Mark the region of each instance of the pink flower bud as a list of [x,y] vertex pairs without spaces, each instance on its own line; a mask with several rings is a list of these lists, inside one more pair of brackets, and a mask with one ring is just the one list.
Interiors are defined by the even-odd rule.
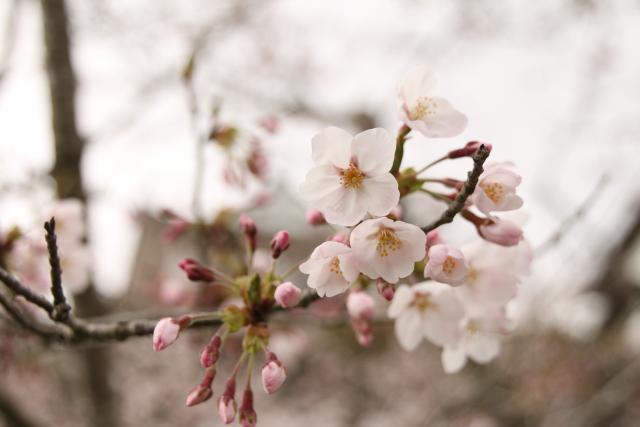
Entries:
[[460,250],[451,246],[444,244],[439,244],[432,246],[429,250],[427,263],[424,272],[425,277],[429,277],[438,282],[445,283],[452,285],[460,285],[466,280],[468,273],[468,264]]
[[263,388],[267,394],[271,394],[277,391],[282,385],[286,379],[286,370],[275,354],[270,351],[267,356],[267,360],[262,369],[262,382]]
[[153,347],[155,351],[161,351],[173,343],[178,337],[181,328],[178,322],[171,318],[163,318],[156,324],[153,335]]
[[387,282],[382,279],[378,279],[376,283],[376,287],[379,294],[388,301],[392,300],[395,293],[394,285]]
[[257,243],[256,244],[257,228],[255,223],[252,218],[245,214],[241,214],[239,219],[240,227],[246,237],[249,246],[251,251],[255,251]]
[[364,319],[369,320],[373,318],[374,310],[374,300],[370,295],[362,291],[353,291],[349,293],[346,304],[348,313],[352,319]]
[[217,361],[219,357],[219,351],[222,341],[220,335],[215,335],[206,346],[202,349],[200,356],[200,360],[201,364],[204,368],[208,368],[214,365]]
[[437,244],[443,243],[443,240],[438,230],[434,229],[427,233],[427,253],[431,246],[433,246]]
[[473,156],[476,152],[482,145],[486,146],[490,151],[492,148],[491,144],[484,144],[480,142],[476,141],[469,142],[462,148],[450,151],[448,154],[448,158],[453,159],[462,157]]
[[275,291],[274,297],[277,303],[284,308],[288,308],[293,307],[298,304],[301,298],[302,290],[290,282],[285,282],[279,285],[278,285]]
[[402,215],[402,207],[399,205],[398,205],[392,209],[389,213],[388,216],[395,220],[397,220],[401,219]]
[[282,253],[289,248],[289,235],[287,231],[278,231],[274,236],[271,242],[272,256],[275,259],[279,258]]
[[523,231],[518,225],[511,221],[497,218],[493,218],[488,222],[478,227],[478,231],[481,237],[490,242],[505,246],[513,246],[518,244],[522,239]]
[[189,258],[187,258],[179,263],[179,267],[186,273],[189,280],[194,281],[211,282],[215,280],[215,275],[213,271],[199,263],[199,262]]
[[189,229],[190,225],[188,221],[184,219],[179,217],[175,217],[170,220],[167,228],[165,229],[163,234],[165,239],[169,242],[172,242],[182,235]]
[[234,399],[229,399],[221,396],[218,401],[218,414],[222,421],[226,424],[230,424],[234,421],[236,412],[236,403]]
[[254,427],[257,422],[257,415],[253,407],[253,394],[251,389],[248,388],[244,390],[243,398],[239,412],[239,420],[242,427]]
[[219,398],[218,403],[218,413],[223,423],[228,424],[232,423],[234,421],[236,413],[236,408],[237,408],[234,396],[235,396],[235,378],[233,377],[227,381],[223,395]]
[[344,244],[348,246],[350,245],[349,240],[349,236],[344,233],[336,233],[328,239],[328,241],[332,241]]
[[314,226],[326,224],[326,220],[323,214],[319,210],[315,209],[311,209],[307,211],[306,216],[307,223]]
[[186,406],[189,407],[194,406],[210,399],[213,394],[211,387],[206,387],[200,384],[194,387],[187,397],[186,402]]

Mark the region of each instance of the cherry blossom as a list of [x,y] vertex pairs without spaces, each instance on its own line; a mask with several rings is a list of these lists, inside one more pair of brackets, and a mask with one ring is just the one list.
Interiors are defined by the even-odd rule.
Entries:
[[171,318],[163,318],[156,324],[153,335],[153,347],[155,351],[159,351],[163,350],[174,342],[175,342],[178,337],[181,328],[178,322]]
[[425,277],[429,277],[436,281],[453,285],[460,285],[466,280],[468,272],[468,266],[463,254],[460,250],[451,246],[444,244],[437,244],[429,248],[428,255],[428,260],[424,272]]
[[523,200],[516,193],[516,189],[521,182],[521,178],[518,174],[514,172],[514,165],[510,162],[500,162],[491,164],[485,167],[485,170],[480,177],[478,184],[471,199],[480,211],[486,214],[496,211],[508,211],[517,209],[522,206]]
[[459,340],[454,344],[446,345],[443,350],[441,357],[444,370],[448,373],[455,373],[461,370],[465,365],[468,357],[477,363],[486,364],[495,358],[499,353],[501,337],[507,332],[507,324],[508,320],[503,310],[494,310],[480,314],[468,316],[461,322],[460,329],[461,332]]
[[301,272],[309,275],[307,283],[309,287],[316,290],[319,296],[325,296],[329,297],[337,295],[347,290],[352,282],[358,277],[359,272],[355,266],[352,249],[348,246],[344,244],[332,241],[327,241],[316,247],[307,261],[301,264],[299,268]]
[[458,135],[467,127],[467,117],[452,106],[446,99],[434,96],[434,91],[436,84],[436,79],[429,67],[425,66],[418,66],[411,69],[397,86],[397,90],[401,120],[410,128],[415,130],[428,137],[452,137]]
[[284,308],[288,308],[297,305],[301,298],[301,290],[291,282],[285,282],[277,286],[274,293],[274,298],[278,304]]
[[399,221],[395,221],[384,217],[375,219],[366,220],[353,229],[350,238],[351,246],[361,272],[372,279],[381,278],[390,283],[396,283],[401,278],[406,277],[413,272],[415,262],[422,260],[425,256],[426,235],[421,229],[414,225]]
[[329,223],[347,226],[356,225],[367,213],[376,216],[385,216],[398,204],[400,194],[396,180],[389,172],[393,162],[395,147],[394,139],[386,130],[379,128],[367,130],[354,137],[344,130],[330,126],[312,139],[312,154],[315,167],[308,172],[302,189],[317,209],[321,211]]
[[522,239],[523,231],[514,221],[492,217],[487,224],[481,224],[478,228],[479,234],[486,240],[493,243],[504,246],[513,246],[518,244]]
[[270,352],[267,355],[267,360],[262,369],[261,374],[263,388],[267,394],[272,394],[278,390],[286,380],[286,371],[282,363],[278,359],[274,353]]
[[456,343],[459,338],[459,324],[463,319],[464,311],[462,306],[456,297],[451,286],[433,282],[424,282],[410,287],[402,284],[396,291],[388,311],[388,317],[395,319],[395,332],[401,346],[408,351],[414,350],[420,342],[424,338],[439,346]]
[[523,241],[519,245],[511,247],[504,247],[480,241],[467,246],[462,249],[466,256],[469,267],[467,279],[464,284],[455,289],[457,295],[466,305],[479,307],[483,309],[491,307],[502,306],[515,297],[517,292],[517,285],[523,276],[528,274],[532,253],[528,243]]

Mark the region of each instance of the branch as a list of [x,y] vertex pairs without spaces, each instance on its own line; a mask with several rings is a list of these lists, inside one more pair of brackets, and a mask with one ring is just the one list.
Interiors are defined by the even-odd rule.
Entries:
[[473,168],[469,173],[466,181],[463,187],[457,195],[446,211],[442,214],[440,218],[431,224],[422,229],[426,233],[444,224],[451,223],[455,217],[464,207],[468,198],[473,194],[477,185],[480,176],[484,170],[483,165],[490,153],[490,148],[484,145],[481,145],[472,157],[474,164]]
[[51,283],[51,291],[53,298],[53,308],[49,314],[53,320],[58,321],[65,322],[69,315],[71,308],[66,299],[62,286],[62,272],[60,260],[58,252],[57,239],[55,232],[55,219],[51,218],[48,222],[45,222],[44,227],[46,231],[46,239],[49,256]]

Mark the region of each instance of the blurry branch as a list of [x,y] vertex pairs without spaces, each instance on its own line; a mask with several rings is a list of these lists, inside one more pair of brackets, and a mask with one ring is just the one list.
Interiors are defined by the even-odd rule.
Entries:
[[600,178],[592,190],[575,211],[569,216],[563,220],[556,231],[544,242],[536,249],[536,255],[540,255],[557,245],[566,235],[583,217],[589,208],[593,206],[602,193],[603,189],[609,180],[609,176],[605,174],[600,177]]
[[[51,291],[53,303],[36,294],[5,270],[0,267],[0,281],[17,296],[22,297],[45,312],[54,323],[50,325],[38,322],[22,310],[19,305],[13,300],[0,293],[0,304],[15,321],[26,329],[46,340],[73,344],[91,342],[121,341],[134,337],[147,336],[152,334],[158,319],[142,319],[122,321],[100,322],[94,322],[76,318],[67,301],[62,288],[62,273],[56,240],[55,229],[55,221],[53,218],[45,223],[47,246],[49,256],[52,282]],[[194,319],[187,328],[196,328],[217,326],[221,324],[221,320],[217,319],[206,318],[198,313],[187,314]],[[305,308],[318,299],[318,294],[309,292],[300,302],[298,307]],[[274,307],[271,312],[283,311],[280,307]]]
[[455,217],[465,206],[467,200],[474,192],[478,182],[479,178],[483,171],[483,165],[490,153],[490,149],[484,145],[481,145],[472,157],[474,165],[472,170],[468,174],[467,179],[463,187],[457,195],[446,211],[442,214],[440,218],[422,229],[426,233],[444,224],[451,223]]
[[27,416],[6,394],[4,390],[0,389],[0,418],[4,418],[7,423],[6,426],[17,427],[36,427],[36,424],[30,420]]
[[[21,296],[47,313],[54,325],[44,325],[37,322],[21,310],[17,304],[0,293],[0,302],[8,313],[22,326],[47,340],[53,340],[71,343],[80,343],[92,341],[119,341],[136,336],[146,336],[153,333],[156,321],[151,319],[109,322],[89,322],[75,317],[67,301],[62,288],[62,273],[56,240],[55,229],[55,219],[51,220],[45,223],[47,245],[50,263],[51,273],[53,304],[40,296],[35,294],[14,277],[4,270],[0,268],[0,280],[17,295]],[[195,319],[190,327],[214,326],[220,324],[220,320],[201,320]]]
[[613,327],[619,320],[623,320],[625,316],[634,303],[638,293],[638,289],[627,276],[624,266],[635,244],[640,238],[640,206],[633,214],[634,216],[631,225],[616,246],[610,251],[604,264],[604,269],[600,276],[594,282],[593,289],[607,296],[611,304],[609,317],[604,328]]
[[1,48],[0,65],[0,88],[10,68],[9,64],[15,47],[17,28],[19,6],[20,0],[12,0],[7,16],[3,37],[4,42]]

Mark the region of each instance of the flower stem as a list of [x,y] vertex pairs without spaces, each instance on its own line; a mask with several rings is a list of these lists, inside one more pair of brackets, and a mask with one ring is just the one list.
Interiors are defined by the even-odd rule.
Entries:
[[399,130],[396,140],[396,147],[394,155],[394,159],[390,173],[394,175],[398,174],[403,159],[404,151],[404,145],[406,141],[407,136],[411,130],[407,125],[403,125]]

